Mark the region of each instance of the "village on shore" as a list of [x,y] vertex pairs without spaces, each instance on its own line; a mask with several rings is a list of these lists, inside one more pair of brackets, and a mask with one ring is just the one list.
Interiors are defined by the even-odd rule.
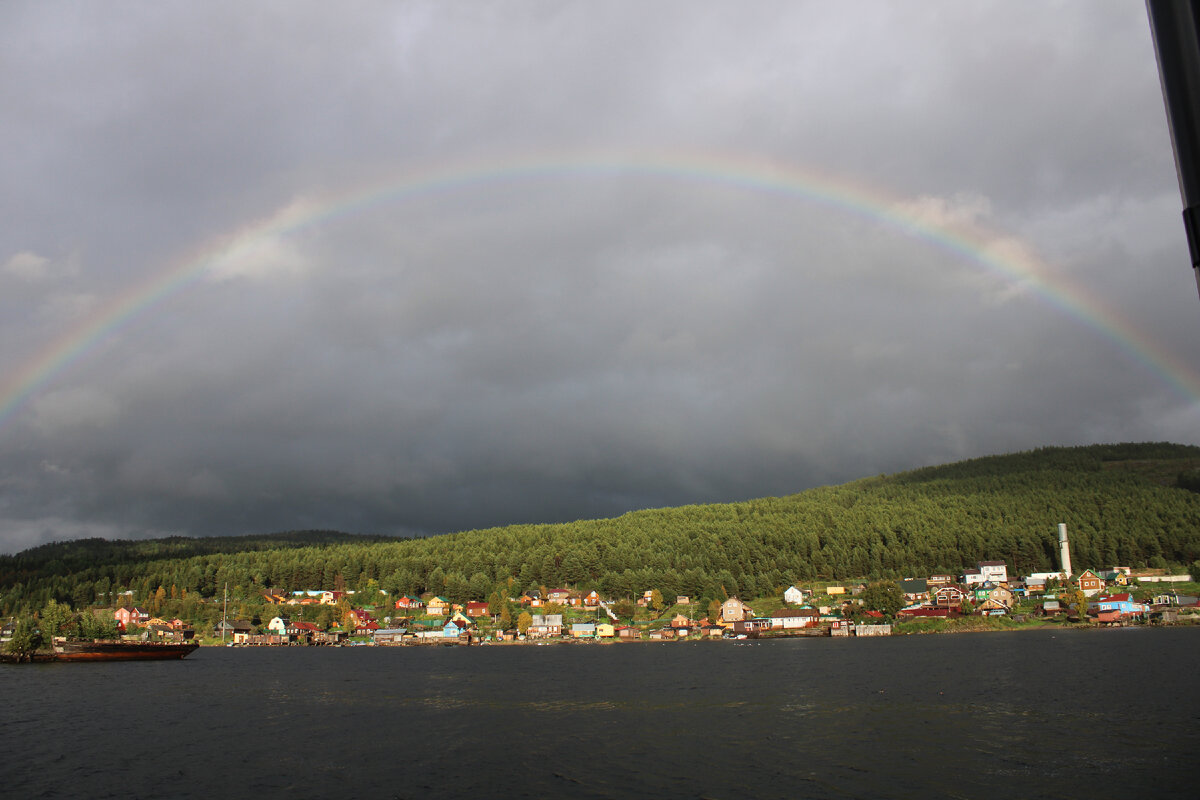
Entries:
[[[1125,566],[1073,573],[1066,525],[1059,525],[1059,571],[1010,576],[1005,560],[984,560],[956,575],[947,574],[842,585],[790,586],[776,597],[756,598],[757,611],[736,596],[711,601],[702,609],[687,596],[676,595],[670,604],[658,589],[646,589],[640,598],[605,599],[595,590],[531,588],[514,597],[495,592],[488,598],[455,602],[437,594],[391,596],[379,587],[263,593],[253,618],[229,618],[227,594],[213,629],[200,632],[182,616],[166,619],[131,603],[112,610],[94,609],[85,628],[99,624],[126,639],[202,642],[235,646],[364,645],[368,646],[577,642],[662,641],[763,638],[799,636],[873,636],[944,630],[985,629],[987,622],[1022,626],[1032,622],[1109,626],[1157,623],[1200,622],[1200,596],[1169,590],[1173,586],[1195,589],[1197,576],[1163,574],[1164,570],[1133,570]],[[161,609],[165,601],[165,590],[160,586],[152,601]],[[0,630],[0,641],[13,637],[13,621]],[[44,611],[43,617],[60,616],[60,607]]]
[[[232,646],[469,644],[766,638],[793,636],[887,636],[913,622],[1004,617],[1019,623],[1035,619],[1077,624],[1116,625],[1178,622],[1181,614],[1200,616],[1200,597],[1170,591],[1167,586],[1192,580],[1188,575],[1169,576],[1119,567],[1104,571],[1088,569],[1071,577],[1061,571],[1010,577],[1004,561],[983,561],[957,575],[939,574],[893,581],[787,588],[780,597],[755,600],[773,608],[760,613],[735,596],[709,606],[707,616],[699,617],[689,596],[677,596],[669,604],[656,589],[647,590],[636,602],[607,600],[594,591],[531,589],[516,597],[456,603],[434,594],[388,598],[387,604],[356,605],[350,590],[301,590],[285,594],[263,594],[263,602],[278,612],[268,620],[222,619],[204,637]],[[197,631],[184,620],[156,618],[139,606],[122,606],[112,613],[118,629],[144,638],[177,641],[193,639]],[[331,606],[341,611],[339,620],[326,627],[301,618],[309,606]],[[1142,584],[1160,587],[1142,603],[1133,595],[1147,596]]]

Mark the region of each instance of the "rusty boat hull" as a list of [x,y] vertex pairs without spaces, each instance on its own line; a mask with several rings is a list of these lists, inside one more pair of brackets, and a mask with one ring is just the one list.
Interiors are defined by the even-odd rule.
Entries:
[[176,660],[184,658],[200,646],[195,643],[163,643],[106,641],[56,643],[54,647],[54,661],[65,662],[143,661],[148,660]]

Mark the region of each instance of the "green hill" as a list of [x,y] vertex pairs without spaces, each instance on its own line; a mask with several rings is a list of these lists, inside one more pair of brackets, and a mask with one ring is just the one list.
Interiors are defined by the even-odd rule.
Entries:
[[409,540],[358,537],[328,532],[306,532],[254,537],[110,542],[99,540],[59,543],[0,558],[0,614],[40,606],[52,598],[78,606],[129,588],[140,601],[158,588],[212,598],[227,581],[234,596],[250,597],[262,591],[373,586],[400,593],[434,591],[455,600],[484,598],[497,588],[513,594],[535,585],[595,587],[610,596],[633,596],[648,588],[701,598],[764,594],[795,581],[953,573],[982,559],[1004,559],[1015,572],[1050,570],[1055,565],[1057,523],[1068,524],[1075,567],[1187,565],[1200,558],[1200,495],[1189,489],[1200,466],[1200,447],[1158,443],[1055,448],[977,459],[810,490],[786,497],[632,512],[616,518],[549,525],[518,525]]

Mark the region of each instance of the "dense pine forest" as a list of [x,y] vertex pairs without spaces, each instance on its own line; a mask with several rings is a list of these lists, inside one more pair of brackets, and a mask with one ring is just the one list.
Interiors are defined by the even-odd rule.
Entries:
[[220,595],[225,584],[235,599],[256,597],[260,592],[341,587],[412,594],[431,591],[456,601],[485,598],[497,590],[511,594],[536,586],[594,588],[611,597],[631,597],[649,588],[700,598],[755,597],[801,581],[917,576],[953,571],[985,559],[1004,559],[1018,574],[1055,568],[1057,523],[1069,525],[1075,567],[1185,567],[1200,559],[1200,447],[1158,443],[1055,448],[983,458],[808,490],[792,496],[632,512],[616,518],[541,525],[517,525],[410,540],[313,531],[258,536],[138,541],[85,540],[50,544],[0,559],[0,615],[42,607],[52,599],[76,607],[112,603],[130,589],[136,603],[158,596],[202,601]]

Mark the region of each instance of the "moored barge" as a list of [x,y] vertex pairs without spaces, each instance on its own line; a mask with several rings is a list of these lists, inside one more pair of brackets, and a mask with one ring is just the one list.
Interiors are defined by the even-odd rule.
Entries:
[[94,641],[76,641],[54,642],[54,661],[66,662],[83,661],[165,660],[182,659],[200,647],[195,642],[181,643],[133,642],[107,640],[96,640]]

